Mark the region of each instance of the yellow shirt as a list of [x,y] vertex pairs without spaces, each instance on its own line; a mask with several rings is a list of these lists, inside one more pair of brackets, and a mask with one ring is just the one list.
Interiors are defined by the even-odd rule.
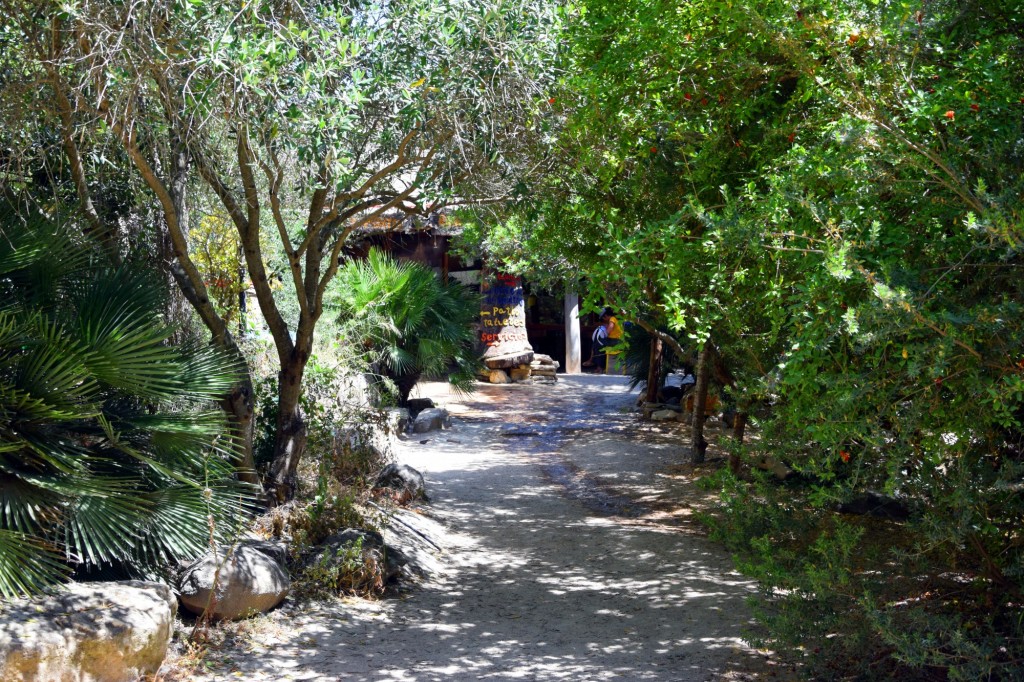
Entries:
[[618,321],[614,316],[609,316],[608,333],[608,339],[621,339],[623,336],[623,331],[622,327]]

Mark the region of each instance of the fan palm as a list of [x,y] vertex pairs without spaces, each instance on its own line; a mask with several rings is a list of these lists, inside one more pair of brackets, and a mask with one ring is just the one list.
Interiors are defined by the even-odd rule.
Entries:
[[37,213],[21,219],[8,205],[0,208],[0,430],[0,595],[31,593],[61,580],[77,565],[120,564],[141,575],[176,558],[194,557],[208,545],[211,533],[227,530],[249,499],[247,491],[232,479],[231,444],[223,438],[223,421],[213,402],[230,385],[238,371],[212,350],[174,347],[167,343],[171,330],[159,320],[161,288],[151,274],[123,267],[114,270],[101,264],[96,251]]
[[470,390],[479,367],[473,323],[479,312],[479,297],[457,282],[445,283],[429,268],[414,262],[399,262],[373,248],[365,261],[349,261],[340,271],[335,288],[334,304],[339,307],[344,334],[361,345],[376,372],[394,384],[400,405],[406,404],[410,393],[420,379],[446,377],[459,390]]

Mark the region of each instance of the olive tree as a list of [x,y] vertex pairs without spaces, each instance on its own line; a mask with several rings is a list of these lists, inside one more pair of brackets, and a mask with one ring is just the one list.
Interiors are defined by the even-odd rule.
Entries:
[[[553,3],[451,0],[391,2],[278,0],[237,4],[214,0],[159,0],[148,4],[86,0],[42,5],[5,2],[24,39],[24,56],[39,66],[36,106],[46,107],[58,127],[84,215],[95,214],[82,146],[112,144],[160,205],[169,253],[166,266],[218,346],[237,351],[236,340],[214,305],[194,259],[193,208],[198,194],[212,194],[235,228],[259,307],[276,347],[279,364],[277,437],[268,488],[279,502],[291,497],[307,434],[298,403],[326,288],[338,270],[347,238],[362,226],[393,227],[396,214],[430,214],[452,205],[501,201],[512,195],[532,162],[525,153],[534,137],[544,134],[548,105],[549,60],[565,13]],[[252,382],[241,382],[224,401],[241,440],[251,442]],[[272,285],[279,278],[299,306],[296,319],[286,317]],[[267,264],[269,249],[284,250],[288,272],[272,272]]]

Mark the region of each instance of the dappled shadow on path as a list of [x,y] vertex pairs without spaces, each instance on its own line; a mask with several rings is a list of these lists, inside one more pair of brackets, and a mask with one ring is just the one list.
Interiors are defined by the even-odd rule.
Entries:
[[[755,670],[768,671],[765,656],[744,646],[740,637],[749,620],[744,602],[753,585],[733,572],[727,556],[700,537],[619,522],[642,511],[642,504],[601,490],[587,481],[589,461],[579,463],[565,456],[565,440],[583,428],[628,441],[632,418],[624,408],[633,400],[613,376],[600,383],[563,387],[542,399],[525,391],[483,391],[459,403],[460,427],[411,446],[401,457],[425,472],[434,502],[429,510],[453,532],[446,538],[448,572],[409,591],[401,600],[370,604],[353,602],[294,615],[282,629],[268,628],[249,643],[249,654],[227,662],[223,679],[370,680],[675,680],[756,679]],[[616,448],[591,450],[613,467]],[[579,392],[591,400],[579,408]]]

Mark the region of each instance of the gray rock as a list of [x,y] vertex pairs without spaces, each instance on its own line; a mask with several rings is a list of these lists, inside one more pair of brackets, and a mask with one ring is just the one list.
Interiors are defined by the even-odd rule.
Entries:
[[240,541],[239,545],[254,549],[265,554],[283,566],[287,564],[288,558],[288,544],[282,541],[255,539],[248,539]]
[[377,477],[374,486],[375,490],[383,488],[396,491],[403,502],[419,499],[427,500],[424,477],[420,472],[408,465],[392,463],[386,466]]
[[64,590],[45,596],[5,603],[0,614],[0,680],[8,682],[130,682],[157,672],[163,661],[172,635],[176,602],[172,590],[167,585],[138,581],[71,584]]
[[425,433],[434,430],[446,429],[451,427],[451,418],[448,412],[442,408],[430,408],[419,413],[413,423],[413,432],[419,434]]
[[[189,611],[198,615],[204,614],[209,604],[211,611],[210,616],[216,620],[233,620],[263,613],[278,605],[287,595],[291,586],[291,581],[285,568],[269,554],[246,543],[242,543],[232,549],[227,547],[221,549],[215,554],[210,552],[185,569],[180,580],[180,599],[183,606]],[[216,592],[213,586],[216,575]]]
[[676,420],[679,418],[679,412],[669,409],[660,409],[662,410],[657,410],[651,413],[651,420],[656,422]]

